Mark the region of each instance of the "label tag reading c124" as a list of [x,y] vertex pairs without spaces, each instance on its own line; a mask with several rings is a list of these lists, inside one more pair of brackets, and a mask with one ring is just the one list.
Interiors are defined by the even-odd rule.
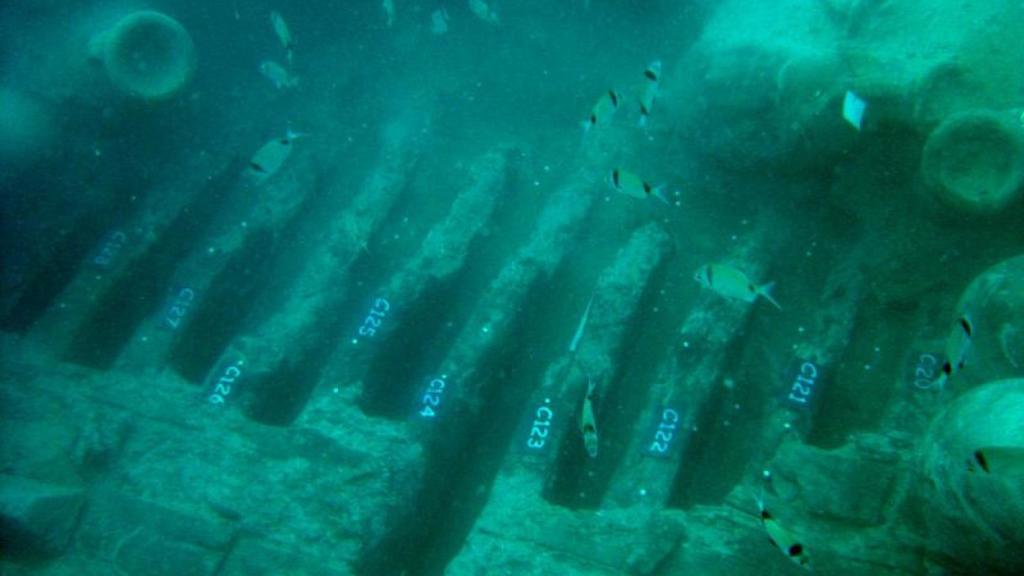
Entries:
[[443,374],[439,377],[433,378],[428,384],[421,398],[421,409],[416,413],[421,417],[427,419],[436,419],[444,396],[445,389],[447,382],[447,375]]

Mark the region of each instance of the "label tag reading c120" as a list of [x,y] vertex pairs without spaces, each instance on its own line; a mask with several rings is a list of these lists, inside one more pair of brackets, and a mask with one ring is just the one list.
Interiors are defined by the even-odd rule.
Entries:
[[212,372],[206,386],[209,391],[207,398],[208,402],[215,405],[223,405],[236,388],[244,373],[245,359],[240,353],[229,353],[224,356]]

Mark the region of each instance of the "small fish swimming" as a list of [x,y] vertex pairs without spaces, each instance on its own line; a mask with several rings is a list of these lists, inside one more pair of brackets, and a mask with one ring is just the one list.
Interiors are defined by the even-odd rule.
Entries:
[[583,123],[584,133],[588,132],[593,127],[600,125],[602,126],[609,123],[617,110],[620,100],[619,96],[615,91],[610,89],[601,96],[594,105],[589,116]]
[[394,0],[383,0],[382,5],[386,20],[386,26],[390,29],[393,25],[395,17],[395,9]]
[[279,12],[275,11],[271,11],[270,16],[270,20],[274,31],[282,45],[285,48],[289,65],[293,63],[293,39],[288,26],[286,22]]
[[957,319],[947,340],[945,350],[946,359],[941,368],[942,372],[936,382],[941,390],[947,381],[962,370],[966,362],[966,356],[970,348],[974,333],[974,327],[969,315],[965,313]]
[[640,127],[647,127],[648,119],[656,99],[659,93],[662,64],[660,60],[656,60],[649,65],[644,71],[644,75],[647,82],[641,95],[640,102],[640,119],[638,123]]
[[979,472],[986,474],[1020,477],[1024,475],[1024,446],[987,446],[974,451],[967,463],[967,470],[972,473]]
[[580,427],[585,448],[589,457],[596,458],[598,454],[598,450],[599,440],[596,425],[596,421],[593,409],[593,400],[596,384],[588,378],[588,386],[586,396],[582,408],[580,420]]
[[767,533],[770,541],[791,560],[798,565],[806,569],[810,569],[810,557],[802,542],[780,524],[777,520],[765,507],[762,499],[758,499],[759,515],[762,525]]
[[445,8],[440,8],[433,11],[431,15],[431,32],[435,35],[444,35],[448,30],[448,23],[449,17]]
[[277,89],[292,88],[298,86],[298,78],[290,74],[283,66],[272,60],[265,60],[260,63],[260,72],[274,84]]
[[859,131],[863,128],[864,115],[867,109],[867,102],[860,98],[857,94],[848,90],[845,94],[843,104],[843,118],[852,126]]
[[591,308],[593,301],[593,297],[592,295],[579,322],[576,330],[570,344],[569,349],[569,354],[575,354],[578,348],[581,339],[584,333],[588,321]]
[[278,172],[292,152],[294,140],[304,135],[293,132],[289,129],[284,137],[272,139],[263,145],[251,158],[244,172],[244,176],[255,184],[261,184]]
[[489,24],[496,25],[500,24],[499,18],[493,8],[487,4],[484,0],[468,0],[468,5],[471,12],[481,20]]
[[663,186],[653,186],[645,181],[635,174],[615,167],[610,174],[609,179],[609,184],[617,191],[638,199],[645,199],[651,196],[654,196],[667,205],[672,205],[663,194]]
[[736,299],[747,302],[753,302],[759,296],[763,297],[776,307],[781,309],[779,303],[771,296],[770,292],[775,283],[770,283],[760,286],[755,285],[743,272],[731,266],[719,264],[707,264],[696,271],[694,277],[696,281],[704,287],[710,289],[716,293],[729,299]]

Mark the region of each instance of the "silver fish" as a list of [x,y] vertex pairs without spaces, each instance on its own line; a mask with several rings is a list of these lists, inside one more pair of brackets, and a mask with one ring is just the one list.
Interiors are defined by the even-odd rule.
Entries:
[[265,60],[261,62],[259,69],[261,73],[273,83],[277,89],[292,88],[298,85],[298,78],[291,75],[283,66],[272,60]]

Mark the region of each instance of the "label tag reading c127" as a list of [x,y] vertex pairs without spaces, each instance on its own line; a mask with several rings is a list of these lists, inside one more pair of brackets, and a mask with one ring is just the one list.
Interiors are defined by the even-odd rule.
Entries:
[[196,292],[191,288],[186,286],[174,291],[169,299],[167,304],[164,309],[164,315],[161,324],[162,327],[171,330],[177,330],[180,326],[189,312],[196,299]]

